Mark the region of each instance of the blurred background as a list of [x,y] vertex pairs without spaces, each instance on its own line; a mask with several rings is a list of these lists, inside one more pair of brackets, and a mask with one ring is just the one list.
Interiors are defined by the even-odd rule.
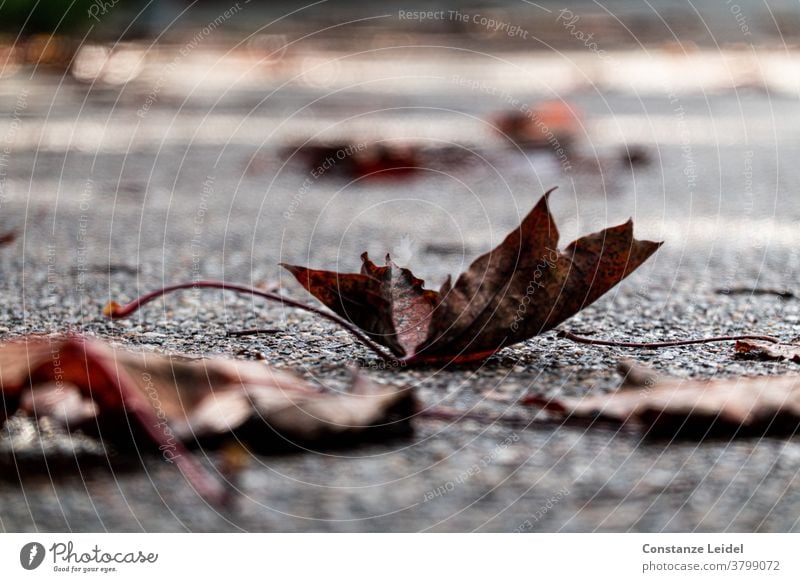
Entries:
[[[101,305],[184,279],[223,278],[307,296],[276,267],[279,261],[343,270],[358,269],[363,250],[378,258],[388,252],[435,288],[503,238],[546,189],[560,187],[551,200],[563,242],[634,217],[638,237],[666,241],[661,250],[629,280],[570,322],[571,328],[629,340],[752,332],[791,338],[800,335],[800,306],[787,298],[797,291],[800,206],[800,8],[795,0],[674,0],[387,2],[331,0],[306,3],[256,1],[5,0],[0,2],[0,228],[18,238],[0,251],[0,332],[4,337],[71,329],[150,349],[265,359],[325,382],[343,377],[345,363],[368,356],[346,336],[304,315],[218,294],[186,294],[150,306],[132,319],[113,323],[100,317]],[[20,489],[0,486],[0,529],[435,529],[512,531],[559,490],[572,492],[530,528],[538,530],[797,530],[796,442],[744,441],[693,446],[643,446],[626,436],[550,426],[528,431],[476,479],[428,505],[422,498],[496,450],[507,434],[467,423],[454,427],[421,423],[415,446],[382,445],[335,461],[321,455],[260,461],[243,479],[250,510],[230,519],[196,507],[197,499],[175,484],[172,469],[150,460],[147,478],[135,472],[112,482],[103,473],[53,485],[47,476]],[[415,384],[432,401],[499,412],[528,390],[571,395],[611,387],[616,351],[583,349],[536,337],[473,371],[369,371],[381,381]],[[751,373],[722,346],[643,354],[662,373],[680,376]],[[254,338],[227,338],[224,331],[265,324],[283,332]],[[494,385],[508,400],[485,398]]]
[[[284,250],[328,261],[310,242],[310,226],[344,237],[335,244],[356,258],[364,240],[374,241],[374,253],[424,235],[432,245],[489,245],[485,231],[510,226],[537,195],[555,184],[562,189],[556,200],[568,237],[634,214],[646,235],[712,239],[751,224],[798,214],[796,197],[782,198],[777,185],[793,186],[798,176],[780,171],[781,158],[794,158],[800,69],[796,46],[800,33],[800,13],[792,2],[591,2],[382,3],[378,9],[365,2],[139,2],[119,1],[29,2],[14,0],[0,6],[1,133],[8,150],[2,184],[5,202],[44,203],[58,190],[67,206],[90,183],[102,200],[133,206],[153,235],[139,241],[191,245],[190,224],[204,183],[215,192],[203,235],[207,243],[217,217],[236,219],[236,228],[221,227],[246,256],[277,228],[283,233]],[[417,220],[396,230],[374,229],[389,208],[401,216],[424,214],[438,227]],[[328,156],[357,143],[364,147],[343,156],[320,180],[309,172]],[[188,216],[158,214],[158,205],[189,200]],[[785,234],[780,220],[773,230],[757,229],[757,236]],[[396,198],[402,181],[403,202]]]

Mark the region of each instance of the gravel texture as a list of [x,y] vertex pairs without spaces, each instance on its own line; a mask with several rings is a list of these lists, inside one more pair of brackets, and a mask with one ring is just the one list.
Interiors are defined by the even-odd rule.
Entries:
[[[417,419],[414,437],[346,450],[254,457],[240,477],[241,498],[225,513],[206,506],[169,465],[156,456],[113,453],[92,440],[14,418],[0,438],[0,531],[145,531],[800,531],[799,441],[795,438],[692,442],[649,442],[631,429],[564,425],[513,404],[522,394],[578,395],[613,389],[620,382],[613,371],[618,358],[634,356],[666,375],[698,378],[795,372],[796,364],[737,360],[729,343],[647,351],[578,345],[548,334],[507,349],[483,364],[456,369],[382,369],[375,357],[346,334],[314,316],[218,292],[185,292],[154,303],[126,321],[110,322],[100,317],[101,306],[171,282],[210,277],[283,288],[294,297],[307,297],[276,265],[280,260],[334,269],[357,269],[362,250],[380,258],[387,249],[435,287],[499,241],[550,185],[561,186],[552,203],[565,244],[577,235],[634,217],[639,237],[664,238],[666,245],[637,273],[563,327],[607,339],[650,340],[754,332],[792,339],[800,335],[800,301],[771,295],[719,294],[718,288],[750,287],[797,290],[798,140],[789,120],[797,101],[752,90],[681,97],[681,117],[671,99],[657,93],[644,98],[593,91],[565,96],[582,108],[588,125],[579,150],[585,160],[566,173],[546,153],[525,157],[489,134],[475,119],[503,106],[478,93],[418,95],[361,89],[327,96],[325,89],[289,87],[261,104],[262,92],[228,90],[221,104],[190,94],[183,100],[161,99],[141,120],[135,116],[147,86],[93,89],[55,77],[14,77],[2,86],[3,136],[15,144],[2,178],[2,226],[20,231],[17,242],[0,250],[0,334],[7,339],[29,333],[77,331],[148,350],[266,360],[328,386],[342,386],[349,362],[358,361],[376,381],[414,385],[423,401],[465,411],[524,414],[532,418],[529,427]],[[376,133],[394,131],[399,123],[434,129],[419,138],[429,146],[463,140],[446,132],[455,125],[470,138],[473,160],[402,182],[316,179],[299,163],[284,164],[279,154],[287,143],[317,131],[347,133],[338,121],[365,114]],[[601,131],[619,115],[653,156],[651,165],[630,169],[619,161],[620,140]],[[274,333],[227,338],[225,330],[270,327]],[[283,117],[319,97],[323,99],[279,129]],[[390,107],[437,107],[447,100],[455,112],[427,109],[381,112]],[[204,462],[218,461],[215,451],[202,451]]]

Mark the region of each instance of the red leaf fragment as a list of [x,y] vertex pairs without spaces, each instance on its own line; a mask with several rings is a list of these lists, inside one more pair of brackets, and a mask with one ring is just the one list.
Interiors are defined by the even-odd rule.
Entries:
[[202,497],[215,504],[222,504],[229,492],[187,449],[187,445],[221,444],[232,434],[258,450],[314,445],[325,447],[375,436],[407,432],[416,406],[411,391],[376,385],[355,373],[349,394],[325,393],[289,372],[274,369],[260,363],[235,360],[189,358],[123,350],[95,340],[78,337],[30,338],[0,345],[0,376],[5,416],[18,410],[37,417],[47,416],[72,429],[78,428],[116,444],[150,445],[160,451],[166,461],[175,464]]

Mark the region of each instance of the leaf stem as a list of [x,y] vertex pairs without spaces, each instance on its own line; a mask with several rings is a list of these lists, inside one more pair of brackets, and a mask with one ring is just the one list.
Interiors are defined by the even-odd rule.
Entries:
[[795,294],[792,291],[776,289],[756,288],[739,287],[737,288],[719,288],[714,291],[718,294],[727,295],[748,295],[752,296],[763,295],[773,295],[785,299],[791,299],[795,298]]
[[749,339],[766,341],[772,343],[781,343],[780,339],[771,336],[761,335],[737,335],[717,336],[705,338],[682,340],[678,340],[659,342],[633,342],[596,339],[580,336],[565,330],[558,330],[556,336],[563,338],[582,344],[637,348],[646,349],[655,349],[659,348],[728,341]]
[[274,328],[251,328],[253,329],[234,330],[230,330],[226,331],[226,335],[230,337],[239,337],[255,335],[280,333],[281,330]]
[[182,283],[168,286],[146,293],[124,305],[113,302],[108,303],[103,310],[103,314],[112,319],[117,319],[127,317],[144,305],[158,298],[175,291],[188,289],[211,288],[232,291],[236,293],[260,297],[272,301],[278,302],[285,306],[297,308],[317,315],[329,320],[343,328],[350,333],[359,341],[385,361],[395,364],[400,361],[386,352],[376,343],[346,320],[326,311],[283,296],[278,294],[257,289],[249,286],[227,283],[223,281],[205,280],[201,281]]

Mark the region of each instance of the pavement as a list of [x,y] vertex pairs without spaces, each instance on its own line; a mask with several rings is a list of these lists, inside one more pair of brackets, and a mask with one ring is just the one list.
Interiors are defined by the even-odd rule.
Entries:
[[[523,154],[487,130],[484,118],[507,105],[501,95],[455,87],[451,78],[430,81],[421,92],[375,81],[350,88],[320,81],[220,87],[198,80],[187,88],[163,86],[147,112],[140,109],[153,90],[152,77],[124,85],[91,85],[68,78],[22,71],[0,87],[2,155],[0,227],[20,232],[15,244],[0,249],[0,332],[6,339],[34,332],[80,331],[138,349],[264,360],[331,388],[345,385],[347,364],[358,362],[376,381],[416,387],[422,401],[464,411],[529,415],[528,426],[417,418],[413,437],[344,450],[252,457],[240,476],[238,502],[225,512],[208,507],[161,457],[114,452],[87,438],[14,418],[0,440],[0,531],[793,531],[800,530],[800,441],[796,438],[742,438],[701,442],[645,440],[636,430],[564,424],[514,404],[523,395],[574,396],[612,390],[619,384],[614,365],[621,357],[634,357],[668,376],[703,378],[797,372],[795,363],[737,360],[729,343],[646,351],[575,344],[548,334],[509,348],[483,363],[459,368],[382,369],[374,356],[343,332],[311,315],[218,292],[185,292],[154,303],[129,319],[111,323],[99,314],[108,299],[125,300],[164,284],[207,277],[279,287],[296,298],[308,296],[276,266],[280,261],[354,271],[364,250],[379,258],[387,250],[435,288],[501,239],[548,187],[560,186],[551,203],[565,244],[578,235],[634,218],[638,237],[666,241],[661,250],[629,279],[561,327],[597,337],[643,341],[751,332],[791,339],[800,336],[800,304],[796,297],[718,291],[735,288],[797,291],[800,212],[796,96],[755,87],[721,87],[712,92],[629,92],[601,87],[564,89],[561,95],[582,112],[583,124],[569,170],[547,153]],[[283,149],[315,135],[325,138],[415,140],[432,149],[430,170],[403,181],[315,177],[301,163],[284,161]],[[646,148],[652,163],[631,168],[620,160],[624,143]],[[435,157],[441,144],[467,146],[466,160],[452,166]],[[230,338],[225,331],[260,326],[274,329],[270,334]],[[211,468],[220,459],[215,451],[197,452]],[[531,92],[520,95],[535,102],[544,95]]]

